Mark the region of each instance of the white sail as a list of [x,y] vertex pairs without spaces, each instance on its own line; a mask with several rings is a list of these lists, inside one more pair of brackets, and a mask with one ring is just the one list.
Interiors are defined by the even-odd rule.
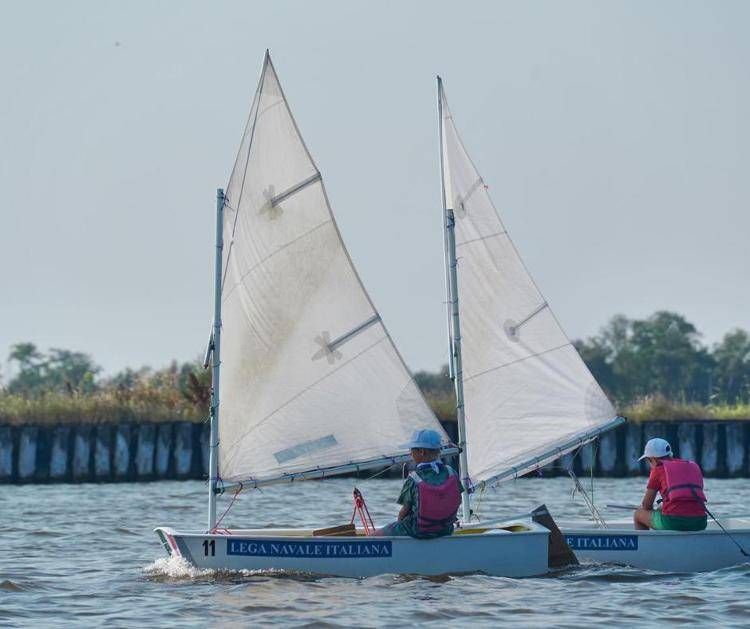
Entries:
[[514,477],[542,465],[592,438],[601,430],[618,422],[614,409],[556,320],[549,306],[529,275],[491,201],[487,188],[468,155],[459,137],[442,88],[439,82],[442,116],[442,160],[446,207],[454,211],[458,274],[458,291],[461,319],[464,395],[469,476],[476,483]]
[[329,206],[321,177],[298,131],[268,54],[226,195],[224,233],[224,279],[222,291],[222,330],[219,435],[219,477],[225,481],[267,481],[317,469],[329,470],[350,463],[378,461],[407,452],[404,446],[414,428],[437,429],[448,440],[405,366],[358,277],[343,244]]

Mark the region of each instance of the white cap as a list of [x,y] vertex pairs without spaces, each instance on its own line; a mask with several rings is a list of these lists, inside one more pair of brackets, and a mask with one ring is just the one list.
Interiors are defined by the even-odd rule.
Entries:
[[649,457],[655,458],[659,458],[673,455],[669,442],[661,438],[652,438],[645,445],[643,454],[639,459],[639,461]]

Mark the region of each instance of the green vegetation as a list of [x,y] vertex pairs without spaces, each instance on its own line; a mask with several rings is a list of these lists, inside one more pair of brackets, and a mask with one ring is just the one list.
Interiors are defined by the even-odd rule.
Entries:
[[715,419],[720,420],[750,420],[750,404],[720,405],[706,405],[698,403],[683,403],[671,401],[659,395],[643,398],[623,408],[622,413],[632,421],[646,421],[655,420],[674,421],[694,419],[699,420]]
[[0,392],[0,423],[21,424],[25,423],[44,424],[83,422],[90,423],[164,421],[202,421],[207,415],[210,396],[210,370],[203,370],[200,365],[189,363],[179,364],[173,363],[165,369],[155,370],[145,367],[138,370],[127,369],[110,378],[96,379],[100,369],[84,354],[53,349],[46,355],[39,352],[33,344],[23,343],[11,348],[10,360],[18,365],[18,373]]
[[[710,348],[702,344],[696,328],[679,314],[662,311],[642,320],[632,320],[620,315],[613,318],[598,334],[574,343],[582,357],[621,413],[633,420],[726,419],[750,419],[750,333],[739,329],[727,333],[721,342]],[[183,420],[200,422],[207,417],[210,394],[210,372],[197,363],[173,364],[159,371],[146,367],[137,370],[127,369],[111,377],[100,377],[101,370],[87,354],[54,348],[43,354],[32,343],[20,343],[11,348],[9,358],[14,374],[0,389],[0,423],[37,423],[149,421]],[[455,401],[452,384],[445,365],[439,372],[417,372],[415,379],[435,413],[442,421],[455,419]]]
[[679,314],[661,311],[644,320],[631,320],[621,315],[613,318],[598,334],[584,341],[576,341],[576,347],[598,381],[613,399],[622,404],[631,404],[642,398],[658,395],[675,402],[720,405],[746,404],[750,402],[750,335],[746,331],[737,329],[726,334],[720,343],[709,349],[700,342],[700,336],[695,327]]
[[[739,329],[727,333],[721,341],[712,348],[704,346],[695,327],[679,314],[661,311],[644,320],[632,320],[620,315],[614,317],[597,335],[574,343],[588,367],[622,414],[634,421],[694,419],[750,419],[750,333]],[[418,372],[415,377],[432,407],[441,419],[453,418],[455,404],[450,380],[445,366],[440,373]]]

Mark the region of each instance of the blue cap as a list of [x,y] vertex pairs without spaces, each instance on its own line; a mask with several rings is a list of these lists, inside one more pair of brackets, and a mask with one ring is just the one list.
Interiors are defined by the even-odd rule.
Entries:
[[442,446],[440,434],[436,431],[431,429],[418,429],[413,432],[411,439],[405,446],[410,449],[420,449],[439,450]]

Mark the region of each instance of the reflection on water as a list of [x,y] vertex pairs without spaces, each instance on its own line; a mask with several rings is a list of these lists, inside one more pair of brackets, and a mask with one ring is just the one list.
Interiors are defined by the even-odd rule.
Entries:
[[[0,486],[0,540],[0,625],[47,627],[77,625],[205,626],[208,622],[231,626],[275,622],[291,626],[374,626],[431,622],[478,626],[576,626],[594,621],[616,625],[637,623],[648,627],[676,621],[744,627],[750,614],[746,593],[750,582],[750,565],[693,575],[664,574],[623,567],[586,565],[531,579],[512,579],[477,575],[424,578],[406,575],[386,575],[358,580],[264,571],[222,572],[196,570],[179,559],[168,558],[151,529],[158,524],[197,529],[204,525],[206,497],[203,482],[164,482],[147,484]],[[298,526],[321,527],[347,523],[351,516],[351,478],[276,487],[242,493],[223,523],[229,527]],[[568,479],[523,479],[484,494],[480,512],[488,518],[525,512],[544,502],[558,519],[586,518],[587,511],[580,497],[573,497]],[[376,523],[385,523],[394,517],[400,481],[377,479],[356,484],[363,490]],[[736,505],[720,507],[723,515],[743,513],[750,497],[750,482],[739,480],[707,480],[710,499]],[[601,509],[606,502],[638,502],[646,479],[603,479],[596,481],[595,498]],[[602,512],[619,519],[623,512]]]

